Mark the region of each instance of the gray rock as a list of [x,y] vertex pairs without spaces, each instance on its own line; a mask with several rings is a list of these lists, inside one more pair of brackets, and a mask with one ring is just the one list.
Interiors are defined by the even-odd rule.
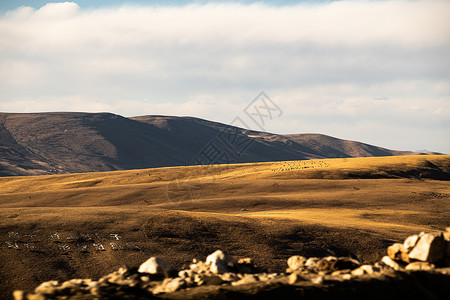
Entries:
[[142,264],[140,266],[138,270],[138,272],[142,273],[159,274],[167,274],[172,271],[173,271],[173,268],[169,263],[162,259],[157,257],[151,257],[146,261]]
[[409,254],[409,258],[433,263],[438,261],[443,258],[446,250],[446,245],[445,241],[442,236],[438,235],[430,234],[426,234],[422,235],[414,248],[413,248]]

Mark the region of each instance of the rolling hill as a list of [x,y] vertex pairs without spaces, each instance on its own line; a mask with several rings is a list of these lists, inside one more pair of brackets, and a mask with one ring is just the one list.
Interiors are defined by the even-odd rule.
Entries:
[[413,152],[391,150],[353,141],[348,141],[318,134],[280,135],[249,130],[191,117],[147,116],[128,118],[109,113],[90,113],[57,112],[53,113],[32,113],[28,114],[0,113],[0,176],[57,174],[135,169],[155,167],[178,166],[204,164],[260,162],[309,159],[404,155],[417,154]]
[[97,278],[124,265],[136,266],[152,256],[159,256],[178,268],[189,264],[193,257],[202,259],[219,248],[238,257],[252,257],[257,265],[271,272],[285,272],[287,258],[293,255],[314,256],[351,256],[365,263],[373,263],[385,254],[387,246],[414,233],[444,230],[450,223],[450,155],[428,155],[420,156],[346,158],[204,166],[171,167],[107,172],[0,178],[0,236],[2,240],[0,278],[0,299],[9,299],[14,289],[31,290],[43,281],[77,278]]

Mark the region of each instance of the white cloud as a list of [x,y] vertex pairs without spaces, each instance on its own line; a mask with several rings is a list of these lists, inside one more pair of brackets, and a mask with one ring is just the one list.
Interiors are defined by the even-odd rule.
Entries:
[[[159,7],[147,6],[124,6],[106,9],[82,10],[73,2],[50,3],[37,10],[24,7],[8,13],[0,19],[0,111],[109,111],[125,115],[154,114],[190,115],[229,123],[262,89],[274,98],[285,112],[283,118],[268,124],[267,131],[288,133],[309,131],[322,132],[344,137],[359,136],[364,130],[368,135],[365,141],[387,146],[390,138],[375,138],[377,129],[399,127],[418,132],[424,132],[420,138],[429,138],[424,128],[442,136],[449,133],[450,56],[450,1],[432,0],[413,1],[344,1],[276,7],[259,4],[215,4]],[[441,147],[437,150],[450,152],[449,142],[427,140],[426,148]],[[405,145],[413,142],[405,136]]]

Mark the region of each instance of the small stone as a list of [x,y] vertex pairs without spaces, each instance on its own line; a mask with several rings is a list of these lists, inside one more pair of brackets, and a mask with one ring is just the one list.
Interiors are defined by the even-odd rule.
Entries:
[[347,269],[343,270],[338,270],[331,273],[331,276],[340,276],[346,274],[350,274],[351,272],[351,270],[350,269]]
[[161,284],[156,287],[153,291],[154,294],[167,293],[176,291],[185,287],[186,283],[184,279],[180,278],[166,278]]
[[391,259],[396,260],[401,260],[402,255],[400,255],[404,252],[407,252],[402,243],[396,243],[388,247],[387,252],[388,255]]
[[319,263],[319,258],[315,257],[310,257],[312,258],[308,258],[304,264],[304,268],[305,267],[309,269],[312,270],[316,268],[318,261]]
[[260,281],[259,280],[259,279],[256,275],[250,274],[246,274],[241,280],[234,282],[232,282],[232,285],[240,285],[252,283]]
[[44,282],[38,286],[35,290],[36,293],[45,294],[54,294],[56,290],[56,289],[59,285],[59,282],[57,281],[46,281],[48,282]]
[[419,235],[412,235],[405,239],[404,244],[403,242],[403,247],[408,251],[409,251],[414,248],[417,243],[419,239]]
[[450,231],[446,230],[448,231],[443,232],[443,236],[446,241],[449,242],[450,242]]
[[48,298],[42,294],[28,294],[27,296],[27,300],[47,300]]
[[434,265],[427,262],[417,261],[419,262],[413,262],[409,264],[404,268],[407,270],[430,270],[434,269],[435,266]]
[[280,276],[282,275],[275,273],[266,274],[268,273],[260,273],[259,275],[258,273],[259,280],[262,281],[267,281],[275,279],[279,277]]
[[138,272],[142,273],[159,274],[167,274],[172,271],[173,271],[173,268],[169,263],[162,259],[157,257],[151,257],[146,261],[142,264],[140,266],[138,270]]
[[351,274],[351,275],[356,276],[361,276],[367,273],[360,267],[361,268],[358,268],[352,271]]
[[291,273],[292,272],[301,269],[305,265],[306,259],[305,257],[296,255],[295,256],[291,256],[287,261],[287,263],[289,267],[287,270],[287,272]]
[[258,271],[258,269],[254,264],[251,258],[242,258],[244,259],[239,259],[237,262],[237,272],[242,273],[257,273]]
[[363,265],[358,268],[352,271],[351,274],[357,276],[361,276],[365,274],[369,274],[370,275],[376,272],[379,272],[380,270],[380,269],[372,265]]
[[344,280],[348,280],[352,279],[352,275],[350,274],[346,274],[342,275],[342,277]]
[[194,274],[196,274],[196,272],[192,270],[183,270],[178,272],[178,277],[183,278],[193,278]]
[[320,285],[321,284],[324,282],[324,277],[322,276],[318,276],[313,278],[312,277],[311,282],[314,284]]
[[13,293],[14,300],[24,300],[26,299],[24,293],[25,295],[24,291],[20,290],[15,290]]
[[212,273],[224,273],[234,270],[232,269],[236,267],[236,260],[233,256],[226,254],[222,251],[218,250],[213,253],[207,257],[206,261],[206,265],[209,265],[210,269]]
[[325,257],[317,262],[315,269],[316,272],[320,272],[324,274],[330,273],[336,270],[335,266],[337,261],[338,261],[338,258],[334,257]]
[[293,273],[288,276],[289,285],[290,284],[294,284],[298,282],[305,281],[306,279],[301,276],[301,275],[297,273]]
[[409,253],[407,252],[401,252],[401,260],[406,263],[410,263],[411,261],[410,256],[409,258]]
[[223,274],[219,274],[220,278],[224,281],[231,282],[238,281],[239,279],[239,277],[234,273],[225,273]]
[[165,291],[168,292],[173,292],[180,289],[185,286],[186,282],[183,279],[179,278],[173,278],[175,279],[170,279],[170,281],[166,284]]
[[409,254],[409,258],[433,263],[438,261],[443,258],[446,250],[446,245],[444,240],[442,236],[431,234],[424,234],[417,243],[415,247],[411,251]]
[[382,262],[386,265],[390,267],[395,270],[399,270],[400,269],[400,265],[389,257],[390,256],[384,256],[381,261]]

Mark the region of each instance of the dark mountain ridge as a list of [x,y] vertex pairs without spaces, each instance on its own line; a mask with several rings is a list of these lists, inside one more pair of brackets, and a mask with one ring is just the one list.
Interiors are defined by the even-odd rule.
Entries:
[[419,154],[414,152],[391,150],[358,142],[343,140],[320,134],[303,134],[281,135],[249,130],[192,117],[154,116],[143,116],[128,118],[109,113],[54,112],[21,114],[11,113],[0,113],[0,176],[33,175],[105,171],[201,164],[277,161],[345,157],[406,155]]

